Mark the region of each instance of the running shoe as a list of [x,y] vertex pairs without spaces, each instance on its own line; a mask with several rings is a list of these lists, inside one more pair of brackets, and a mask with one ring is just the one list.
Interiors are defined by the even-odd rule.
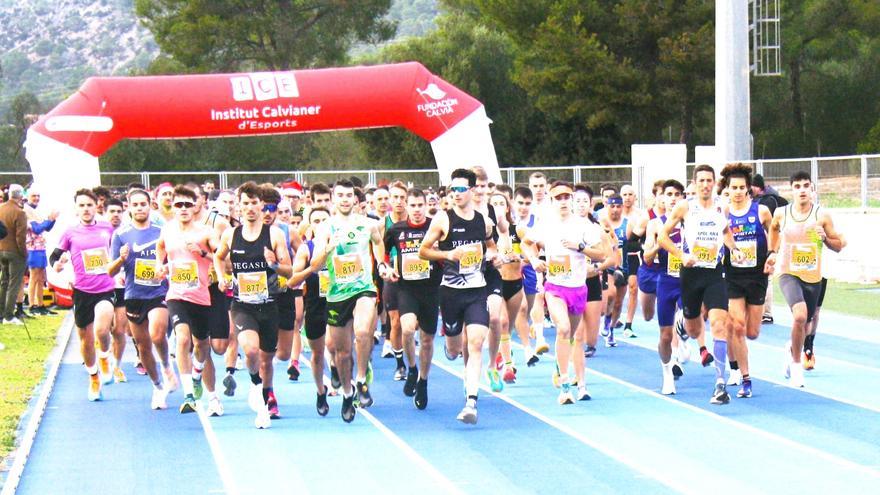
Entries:
[[624,323],[620,321],[619,321],[614,325],[614,329],[618,329],[624,326]]
[[151,410],[162,410],[167,409],[167,401],[168,391],[163,388],[154,388],[153,391],[151,401]]
[[504,359],[501,353],[500,352],[496,354],[495,361],[494,365],[495,365],[496,370],[500,371],[503,369],[504,363]]
[[143,364],[140,361],[136,363],[135,369],[137,374],[141,376],[143,376],[147,375],[147,371]]
[[194,398],[190,393],[185,398],[179,409],[180,413],[184,414],[196,412],[197,405]]
[[329,411],[330,413],[330,404],[327,404],[327,390],[325,389],[323,394],[317,394],[317,398],[315,401],[315,410],[318,411],[318,416],[326,416]]
[[407,376],[407,371],[405,366],[401,366],[396,369],[396,370],[393,377],[394,381],[402,381],[406,380]]
[[571,387],[569,383],[564,383],[566,384],[562,384],[561,391],[558,397],[558,403],[561,405],[567,405],[574,404],[575,400],[573,395],[571,391]]
[[289,381],[298,381],[300,374],[299,364],[297,360],[292,360],[290,365],[287,370]]
[[732,386],[738,386],[742,384],[742,371],[738,370],[730,370],[729,375],[727,382],[727,385]]
[[394,356],[393,350],[392,347],[390,340],[386,339],[383,345],[381,355],[382,358],[393,358]]
[[678,335],[682,342],[687,341],[690,337],[685,328],[685,321],[682,309],[677,309],[675,313],[673,326],[674,330]]
[[218,396],[214,395],[208,401],[207,413],[209,417],[218,417],[223,416],[224,412],[223,406]]
[[268,393],[267,407],[271,419],[280,419],[280,415],[277,400],[275,396],[274,391]]
[[101,382],[97,374],[95,375],[91,375],[89,379],[88,400],[91,401],[98,401],[103,399],[102,391]]
[[270,413],[265,404],[264,404],[258,409],[254,423],[257,429],[267,429],[271,427],[271,418]]
[[49,307],[44,306],[42,309],[45,315],[58,315],[59,313],[53,310]]
[[815,358],[814,353],[810,352],[810,353],[803,353],[802,363],[804,370],[813,370],[815,366]]
[[373,335],[373,341],[374,345],[380,344],[379,343],[381,338],[383,334],[382,334],[381,330],[377,328],[374,332]]
[[511,366],[506,366],[502,378],[505,383],[511,384],[515,383],[516,379],[516,373],[515,368]]
[[637,338],[637,336],[632,328],[625,328],[623,332],[623,336],[626,338]]
[[677,378],[675,375],[674,367],[677,365],[674,362],[667,370],[667,365],[662,365],[662,380],[661,395],[674,395],[676,392],[675,381]]
[[171,393],[178,389],[179,383],[177,378],[173,370],[173,366],[169,365],[169,367],[163,369],[163,387]]
[[545,314],[544,320],[543,323],[543,328],[546,329],[553,328],[553,323],[549,316]]
[[358,407],[366,409],[373,405],[374,402],[369,390],[369,386],[365,383],[357,383],[356,387],[357,391],[357,399]]
[[248,396],[248,404],[252,411],[257,412],[266,404],[263,398],[263,388],[262,384],[252,384],[249,391]]
[[198,378],[194,377],[192,378],[193,388],[193,395],[196,401],[202,398],[204,390],[203,385],[201,377]]
[[413,397],[413,402],[416,408],[420,410],[424,410],[427,406],[428,402],[427,383],[427,380],[423,380],[419,379],[416,384],[415,394]]
[[498,370],[491,368],[487,370],[487,377],[489,381],[491,390],[494,392],[501,392],[503,389],[503,382],[498,371]]
[[730,398],[726,390],[726,386],[722,380],[716,383],[714,391],[712,397],[709,402],[712,404],[721,405],[729,403]]
[[416,384],[418,380],[418,372],[417,368],[413,367],[407,371],[406,378],[404,385],[403,390],[404,395],[408,397],[413,397],[416,392]]
[[127,382],[127,378],[123,371],[120,367],[118,367],[118,366],[114,368],[113,375],[113,379],[115,383],[123,383]]
[[737,398],[752,398],[752,385],[751,380],[743,380],[742,387],[737,393]]
[[608,337],[609,334],[611,330],[610,329],[610,317],[605,316],[604,322],[600,330],[600,333],[602,337]]
[[237,385],[234,377],[231,373],[227,373],[223,379],[222,384],[224,387],[224,395],[231,397],[234,396]]
[[672,366],[672,372],[674,380],[678,380],[682,375],[683,377],[683,369],[679,363],[675,362],[674,362]]
[[762,318],[762,323],[769,324],[775,323],[774,322],[774,318],[771,316],[773,315],[763,315]]
[[101,380],[102,384],[108,384],[112,383],[113,379],[113,374],[111,368],[110,361],[109,357],[98,358],[99,369],[99,373]]
[[587,358],[591,358],[595,356],[597,349],[596,347],[591,345],[587,344],[584,353],[584,357]]
[[683,364],[689,362],[691,357],[691,353],[690,346],[684,341],[680,341],[677,350],[677,355],[679,363]]
[[368,364],[364,383],[367,385],[371,385],[373,381],[373,371],[372,362],[368,360]]
[[617,346],[617,342],[615,341],[614,336],[613,330],[610,330],[605,340],[605,346],[611,348],[611,347],[615,347]]
[[701,362],[703,367],[707,367],[714,362],[714,357],[707,349],[703,349],[700,353],[701,357]]
[[804,387],[804,370],[802,366],[798,366],[798,363],[793,363],[790,367],[790,385],[795,388],[800,388]]
[[591,400],[591,397],[588,392],[585,385],[579,385],[577,388],[577,400],[580,401],[587,401]]
[[476,401],[473,399],[468,399],[465,405],[458,415],[456,419],[461,422],[467,424],[477,424],[477,414]]
[[534,367],[540,360],[537,355],[532,354],[534,355],[530,356],[527,362],[527,366],[530,367]]
[[446,358],[450,361],[454,361],[459,358],[457,357],[462,355],[460,354],[462,353],[453,354],[449,352],[449,348],[444,342],[443,347],[443,353],[446,354]]
[[334,389],[339,389],[341,386],[341,381],[338,372],[338,368],[335,366],[330,366],[331,376],[331,387]]
[[8,325],[12,325],[21,326],[25,324],[18,318],[14,316],[9,318],[5,318],[2,323]]
[[541,337],[536,344],[535,354],[539,356],[545,353],[549,352],[550,348],[547,342]]
[[553,386],[556,388],[560,388],[561,386],[561,378],[560,376],[558,364],[556,364],[551,378]]
[[343,396],[341,411],[341,416],[343,420],[347,423],[351,423],[354,419],[356,415],[356,409],[354,406],[354,395],[348,397]]
[[784,356],[784,367],[783,372],[784,378],[789,379],[791,376],[791,369],[793,364],[791,354],[791,343],[789,340],[784,347],[785,351]]

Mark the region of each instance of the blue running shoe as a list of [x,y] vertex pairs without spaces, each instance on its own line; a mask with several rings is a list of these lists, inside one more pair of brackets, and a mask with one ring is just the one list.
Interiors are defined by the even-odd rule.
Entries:
[[741,388],[737,393],[737,398],[752,398],[752,385],[751,380],[743,380]]

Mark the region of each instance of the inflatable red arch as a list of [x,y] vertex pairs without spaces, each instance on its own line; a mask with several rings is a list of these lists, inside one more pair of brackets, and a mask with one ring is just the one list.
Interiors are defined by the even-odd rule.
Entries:
[[483,165],[495,182],[501,179],[484,107],[479,101],[433,74],[418,62],[397,64],[280,72],[138,77],[97,77],[88,79],[79,90],[37,121],[28,131],[26,153],[35,181],[42,189],[44,198],[65,198],[58,206],[67,205],[73,191],[80,187],[91,187],[100,183],[98,158],[122,139],[172,139],[280,134],[398,126],[405,128],[431,143],[441,180],[445,183],[453,169],[464,166]]

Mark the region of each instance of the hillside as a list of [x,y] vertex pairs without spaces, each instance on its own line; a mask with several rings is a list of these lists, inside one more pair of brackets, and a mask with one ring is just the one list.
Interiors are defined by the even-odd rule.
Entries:
[[[0,81],[0,116],[4,114],[14,95],[27,91],[35,94],[44,105],[54,105],[78,87],[86,77],[97,75],[125,75],[133,69],[145,68],[158,53],[158,48],[149,31],[139,24],[134,13],[133,0],[0,0],[0,66],[2,70]],[[417,36],[433,28],[433,21],[437,14],[437,0],[395,0],[388,17],[398,21],[398,37]]]

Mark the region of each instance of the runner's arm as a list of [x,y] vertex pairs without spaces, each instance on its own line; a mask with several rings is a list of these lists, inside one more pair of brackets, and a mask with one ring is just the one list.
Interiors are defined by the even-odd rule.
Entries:
[[308,247],[304,242],[296,252],[291,268],[292,272],[291,276],[288,281],[288,288],[294,288],[299,285],[314,272],[311,266],[308,262],[309,252]]
[[425,236],[419,250],[419,256],[423,259],[431,261],[445,261],[449,260],[448,255],[451,251],[442,251],[434,247],[442,238],[446,234],[448,227],[448,216],[445,212],[439,211],[432,220],[428,231]]
[[314,246],[312,258],[310,266],[313,272],[319,271],[326,263],[328,257],[335,246],[331,241],[330,236],[330,229],[328,228],[322,223],[315,234],[314,239]]
[[122,240],[114,233],[111,240],[111,257],[114,259],[109,263],[107,268],[109,275],[114,276],[118,273],[122,266],[124,264],[128,254],[127,249],[123,252],[122,247],[126,245],[120,241]]
[[660,248],[660,246],[657,240],[657,226],[659,222],[655,221],[649,221],[646,231],[646,241],[643,247],[643,258],[646,263],[651,264],[654,262]]
[[227,287],[226,278],[222,275],[226,272],[225,265],[225,261],[229,253],[229,245],[234,229],[227,229],[224,233],[214,253],[213,259],[215,271],[218,277],[218,288],[224,291]]
[[831,216],[827,212],[823,211],[820,214],[820,224],[824,230],[825,237],[824,244],[830,249],[836,252],[840,252],[847,244],[842,234],[836,231]]
[[658,245],[670,254],[684,260],[684,254],[682,250],[676,246],[670,237],[672,230],[682,221],[689,205],[686,202],[677,204],[663,225],[658,231],[657,236]]

